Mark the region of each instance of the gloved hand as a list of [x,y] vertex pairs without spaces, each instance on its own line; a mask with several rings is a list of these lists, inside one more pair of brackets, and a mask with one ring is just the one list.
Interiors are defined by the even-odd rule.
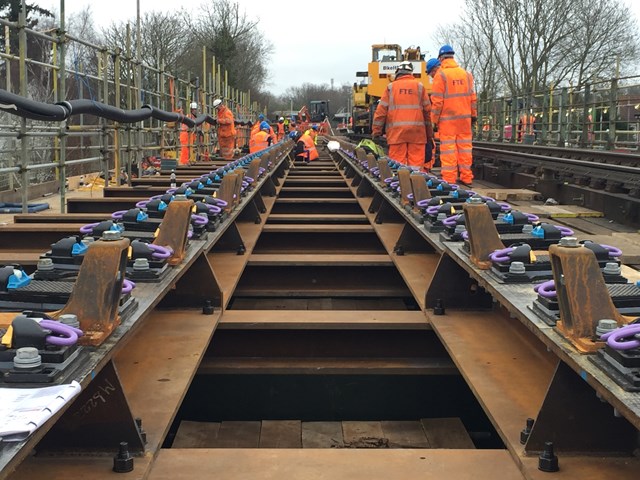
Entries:
[[438,125],[434,123],[432,126],[433,131],[434,133],[438,131]]
[[427,163],[431,162],[432,156],[433,158],[433,153],[435,150],[435,144],[432,138],[427,140],[425,155],[425,162]]
[[374,140],[380,137],[380,134],[378,133],[372,132],[371,136],[372,140]]
[[476,125],[477,121],[477,117],[471,117],[471,125],[474,126]]

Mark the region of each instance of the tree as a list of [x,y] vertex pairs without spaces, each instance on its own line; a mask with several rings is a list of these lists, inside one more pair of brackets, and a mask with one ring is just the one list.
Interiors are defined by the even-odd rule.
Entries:
[[[185,53],[194,40],[183,19],[188,16],[184,10],[171,13],[165,13],[153,11],[145,13],[141,18],[141,50],[140,55],[141,61],[145,64],[156,67],[164,65],[164,69],[175,74],[183,71]],[[133,19],[129,22],[113,23],[102,32],[106,44],[114,49],[118,47],[124,52],[127,42],[127,23],[131,24],[130,37],[132,58],[136,58],[136,43],[135,20]]]
[[[201,14],[192,26],[195,36],[194,52],[191,58],[200,58],[199,52],[204,45],[215,58],[217,63],[221,65],[222,69],[227,71],[229,84],[241,90],[261,91],[267,75],[267,61],[273,50],[273,46],[265,37],[258,27],[259,21],[249,19],[246,13],[240,11],[240,4],[229,0],[211,0],[201,7]],[[200,71],[200,67],[191,71]]]
[[[448,35],[454,44],[470,46],[489,69],[481,72],[482,81],[480,85],[488,92],[497,92],[499,88],[495,83],[502,83],[505,91],[513,96],[543,89],[553,85],[573,83],[581,84],[606,71],[613,75],[617,62],[630,63],[637,61],[639,48],[636,36],[637,23],[628,8],[619,0],[467,0],[461,23],[445,32],[439,31],[436,39],[443,40]],[[492,77],[490,69],[494,69],[499,75]]]
[[[26,24],[28,28],[33,28],[38,25],[39,21],[44,17],[52,18],[53,16],[52,12],[37,5],[30,3],[26,3]],[[4,18],[12,22],[16,22],[19,20],[19,16],[21,9],[21,0],[0,0],[0,17]],[[13,31],[11,37],[10,42],[12,51],[16,52],[18,48],[18,38],[17,31]],[[3,52],[5,47],[3,42],[0,48]]]

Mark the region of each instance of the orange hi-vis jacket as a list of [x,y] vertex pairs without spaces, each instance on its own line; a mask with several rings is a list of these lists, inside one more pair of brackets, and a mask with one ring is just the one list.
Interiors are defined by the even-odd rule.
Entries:
[[305,147],[305,153],[298,155],[305,159],[306,159],[308,154],[308,160],[311,161],[318,159],[319,155],[315,144],[313,138],[309,135],[305,133],[300,137],[299,142],[303,142]]
[[218,138],[232,137],[236,137],[236,131],[234,122],[234,118],[233,114],[229,108],[224,105],[220,105],[217,109],[217,132]]
[[386,136],[388,144],[410,143],[425,144],[427,140],[432,138],[432,132],[430,115],[431,111],[431,104],[426,90],[420,82],[410,75],[402,75],[391,83],[384,92],[379,104],[376,109],[374,116],[372,133],[376,136],[382,135],[382,129],[386,124]]
[[279,141],[283,139],[285,135],[285,127],[284,123],[277,122],[277,140]]
[[431,99],[432,104],[431,115],[432,122],[438,126],[438,130],[443,133],[442,129],[454,131],[458,133],[471,132],[471,117],[477,117],[477,102],[472,75],[457,64],[453,58],[444,58],[441,67],[434,77],[432,86]]
[[249,144],[250,153],[255,153],[263,150],[267,148],[270,144],[269,138],[273,139],[272,138],[269,133],[263,130],[259,130],[256,134],[251,136]]

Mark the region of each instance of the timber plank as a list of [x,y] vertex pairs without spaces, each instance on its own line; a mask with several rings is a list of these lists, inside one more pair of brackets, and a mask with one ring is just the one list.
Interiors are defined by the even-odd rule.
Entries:
[[464,426],[459,418],[455,417],[453,418],[439,418],[421,419],[420,421],[424,429],[425,434],[432,449],[433,448],[464,449],[474,449],[475,447]]
[[344,445],[341,422],[302,422],[302,446],[307,449],[330,448],[343,447]]
[[342,421],[342,427],[345,447],[352,448],[373,448],[388,447],[388,440],[385,438],[380,421]]
[[278,421],[268,420],[263,420],[261,430],[259,448],[302,448],[302,432],[300,420],[282,420]]
[[382,421],[381,424],[384,436],[388,439],[390,448],[431,448],[430,442],[425,434],[422,424],[418,421]]
[[260,439],[261,421],[223,421],[220,426],[219,432],[212,448],[258,448]]
[[218,422],[196,422],[183,420],[181,422],[171,448],[209,448],[214,444],[217,439],[221,424]]

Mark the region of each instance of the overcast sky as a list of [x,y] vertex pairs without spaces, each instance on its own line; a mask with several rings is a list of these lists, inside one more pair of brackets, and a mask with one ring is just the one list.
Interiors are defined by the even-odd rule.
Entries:
[[[377,43],[396,43],[402,47],[419,46],[428,58],[435,55],[440,46],[432,43],[433,32],[438,25],[446,25],[458,20],[465,0],[421,1],[369,1],[330,0],[294,2],[283,0],[237,0],[250,19],[259,19],[259,28],[273,45],[274,51],[268,66],[270,75],[265,89],[276,95],[284,93],[287,88],[305,83],[328,84],[333,80],[335,86],[356,82],[355,72],[365,70],[371,54],[371,45]],[[66,0],[65,7],[67,17],[90,4],[97,26],[105,27],[114,21],[134,20],[136,16],[136,0]],[[181,2],[174,0],[140,0],[141,11],[170,11],[182,5],[193,15],[197,15],[199,8],[206,0],[194,0],[190,2]],[[60,0],[35,0],[34,3],[59,12]],[[640,19],[640,0],[626,0],[636,15]]]

